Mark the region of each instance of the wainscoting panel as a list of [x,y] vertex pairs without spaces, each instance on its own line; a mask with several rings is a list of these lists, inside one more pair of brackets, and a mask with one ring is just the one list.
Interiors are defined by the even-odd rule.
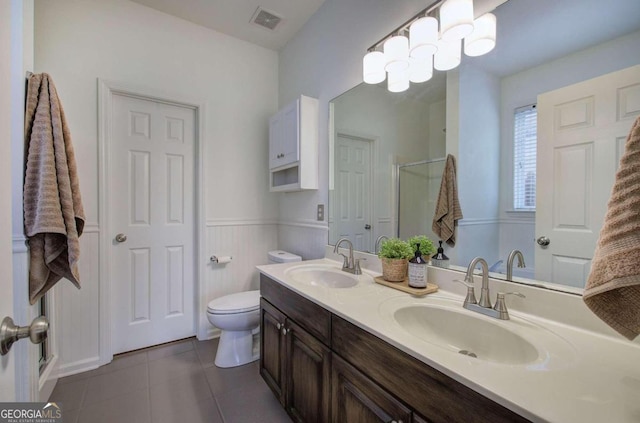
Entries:
[[58,314],[58,327],[53,329],[58,331],[58,346],[60,357],[59,373],[61,377],[98,367],[100,354],[99,333],[99,244],[100,236],[98,227],[87,227],[80,239],[81,256],[79,262],[79,266],[81,289],[79,290],[67,280],[62,280],[54,287],[56,298]]
[[325,248],[328,242],[328,227],[326,226],[301,223],[292,223],[280,222],[278,229],[278,244],[280,249],[299,255],[305,260],[324,258]]
[[[259,274],[255,266],[267,263],[267,252],[278,248],[278,227],[276,223],[245,222],[207,222],[205,258],[204,264],[204,277],[200,291],[197,320],[199,329],[197,334],[199,339],[209,339],[220,333],[207,321],[206,310],[208,302],[214,299],[228,294],[251,290],[259,289]],[[213,264],[208,258],[213,255],[220,256],[232,256],[232,262],[225,264]]]

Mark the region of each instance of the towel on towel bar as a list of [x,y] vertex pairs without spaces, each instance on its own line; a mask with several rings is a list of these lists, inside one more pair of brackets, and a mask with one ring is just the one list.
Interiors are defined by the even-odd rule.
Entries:
[[616,176],[603,227],[600,233],[591,268],[583,296],[584,302],[598,317],[622,335],[631,340],[640,334],[640,116],[635,122],[626,141],[625,148]]
[[24,217],[25,233],[28,239],[30,259],[29,278],[29,300],[32,305],[61,279],[66,278],[80,288],[78,261],[80,253],[79,238],[83,230],[85,218],[80,193],[76,164],[69,129],[53,82],[47,73],[31,75],[28,80],[25,119],[26,165],[24,189]]
[[456,232],[457,220],[462,219],[463,217],[457,193],[456,168],[456,162],[454,156],[449,154],[446,159],[445,168],[443,172],[440,189],[436,205],[432,226],[433,232],[449,245],[454,247],[456,239]]

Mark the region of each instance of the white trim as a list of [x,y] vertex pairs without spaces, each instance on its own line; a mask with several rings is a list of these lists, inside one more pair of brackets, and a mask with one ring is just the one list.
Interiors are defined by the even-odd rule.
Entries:
[[301,219],[297,221],[281,221],[277,223],[280,225],[285,226],[300,227],[316,229],[326,231],[330,230],[329,229],[328,225],[323,223],[318,223],[312,219],[306,220]]
[[279,224],[278,220],[275,218],[273,219],[206,219],[206,226],[209,227],[235,226],[264,225],[275,225]]
[[[100,239],[100,251],[99,255],[100,271],[100,280],[99,355],[97,365],[108,364],[113,358],[111,335],[111,278],[110,269],[112,261],[109,235],[111,226],[108,216],[110,197],[110,173],[111,151],[108,140],[112,138],[111,130],[112,120],[112,96],[116,94],[195,109],[195,141],[196,145],[194,149],[195,183],[194,213],[195,217],[194,230],[195,267],[194,271],[193,326],[193,334],[199,333],[200,321],[198,316],[201,281],[204,281],[204,264],[201,256],[205,248],[206,234],[204,182],[206,177],[204,169],[206,120],[206,102],[199,99],[188,98],[178,93],[170,93],[159,90],[127,83],[98,79],[98,161],[99,165],[98,180],[99,222],[89,228],[97,232],[104,231]],[[74,367],[84,362],[73,363]],[[61,374],[70,374],[64,372],[61,368]]]
[[58,380],[58,375],[54,373],[54,369],[56,369],[57,363],[59,358],[57,354],[52,356],[50,360],[46,365],[44,371],[39,375],[38,385],[39,397],[37,401],[43,402],[47,402],[52,392],[55,387]]
[[59,367],[59,377],[64,377],[88,371],[96,369],[102,365],[101,361],[102,361],[101,357],[97,356],[92,357],[67,364],[63,365]]
[[90,223],[86,223],[83,229],[83,234],[88,233],[100,233],[100,225],[97,223],[92,223],[94,222]]
[[13,254],[26,253],[28,252],[27,238],[23,236],[14,236],[12,240],[12,250]]
[[511,224],[526,225],[530,225],[535,226],[535,220],[524,219],[510,218],[502,218],[504,219],[499,219],[499,224]]
[[463,219],[458,222],[458,227],[467,226],[482,225],[499,224],[500,220],[497,218],[470,218],[468,219]]

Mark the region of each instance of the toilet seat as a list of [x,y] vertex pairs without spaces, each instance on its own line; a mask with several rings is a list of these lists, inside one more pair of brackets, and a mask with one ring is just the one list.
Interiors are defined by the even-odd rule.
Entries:
[[214,314],[235,314],[251,312],[259,309],[260,299],[260,290],[253,290],[224,296],[213,300],[208,303],[207,309],[207,313]]

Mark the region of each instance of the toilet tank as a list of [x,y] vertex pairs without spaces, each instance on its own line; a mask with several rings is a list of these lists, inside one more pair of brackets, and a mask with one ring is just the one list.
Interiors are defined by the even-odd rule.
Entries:
[[279,250],[268,251],[268,261],[270,264],[277,263],[284,263],[301,261],[302,260],[301,256],[296,255],[285,251]]

